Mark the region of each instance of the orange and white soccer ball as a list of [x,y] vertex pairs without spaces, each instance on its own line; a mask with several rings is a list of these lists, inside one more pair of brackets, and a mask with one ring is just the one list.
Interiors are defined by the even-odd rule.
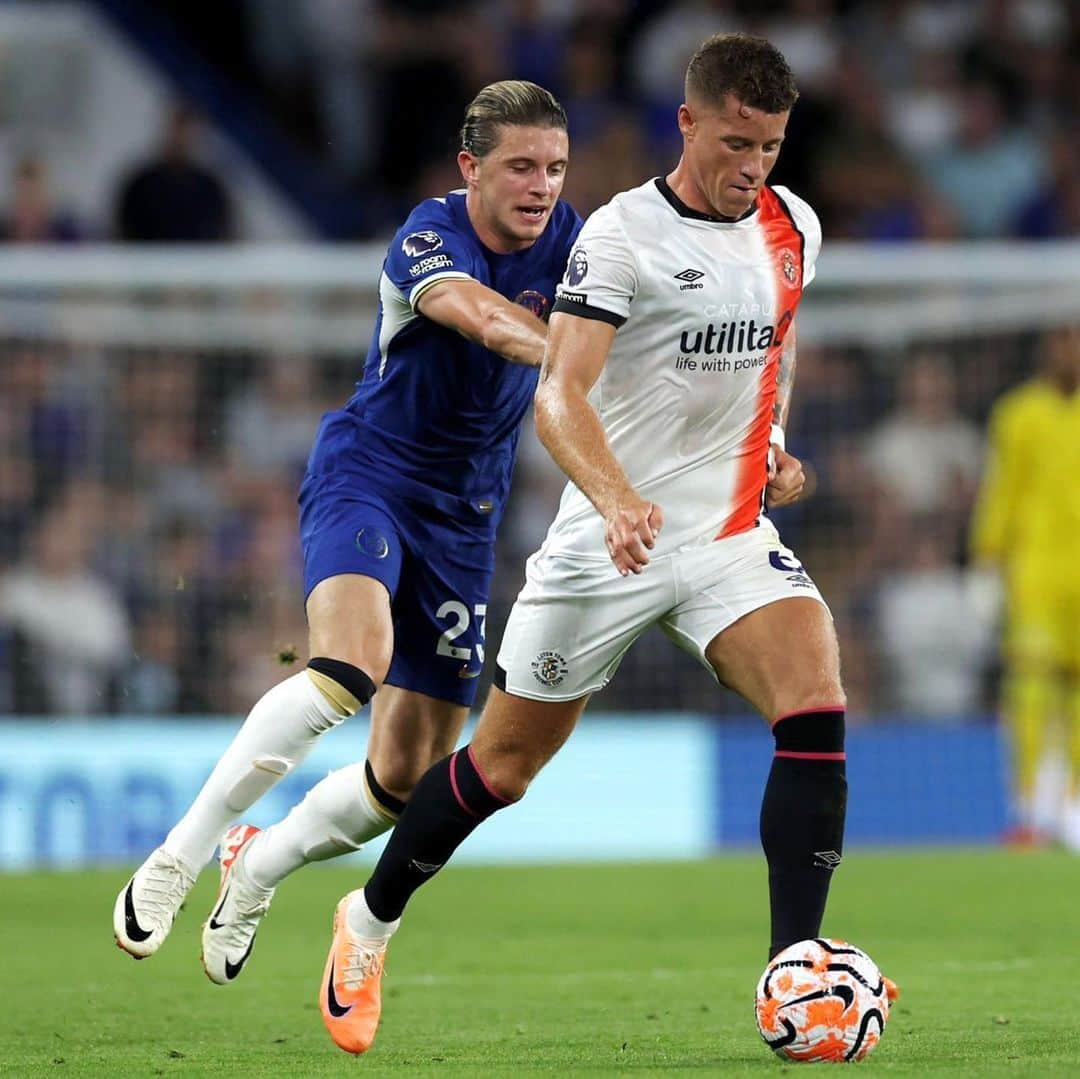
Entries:
[[758,983],[755,1010],[758,1029],[767,1045],[779,1055],[794,1062],[842,1062],[863,1060],[878,1044],[888,1018],[890,1006],[887,981],[867,953],[841,940],[811,938],[788,947],[769,962]]

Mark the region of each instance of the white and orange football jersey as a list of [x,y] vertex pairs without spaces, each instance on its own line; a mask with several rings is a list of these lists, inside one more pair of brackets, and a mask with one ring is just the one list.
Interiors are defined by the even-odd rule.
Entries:
[[[554,310],[607,321],[618,327],[605,366],[590,395],[615,456],[640,495],[661,505],[666,521],[653,556],[733,535],[754,527],[762,511],[772,414],[781,346],[793,322],[804,287],[812,280],[821,241],[820,225],[812,208],[784,187],[764,188],[753,213],[735,222],[714,219],[685,206],[662,177],[618,195],[589,217],[571,254]],[[579,489],[568,483],[544,545],[544,551],[607,560],[601,518]]]

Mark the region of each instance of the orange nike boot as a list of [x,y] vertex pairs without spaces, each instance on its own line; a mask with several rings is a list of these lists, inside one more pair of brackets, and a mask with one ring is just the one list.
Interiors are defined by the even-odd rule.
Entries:
[[[362,889],[347,894],[337,905],[333,926],[334,934],[324,973],[320,995],[320,1007],[324,1023],[334,1042],[345,1051],[360,1055],[368,1050],[374,1041],[381,1012],[381,983],[386,950],[390,936],[399,923],[379,923],[369,915],[374,936],[360,936],[350,927],[347,916],[350,903],[355,900],[366,905]],[[381,936],[377,927],[383,927]]]

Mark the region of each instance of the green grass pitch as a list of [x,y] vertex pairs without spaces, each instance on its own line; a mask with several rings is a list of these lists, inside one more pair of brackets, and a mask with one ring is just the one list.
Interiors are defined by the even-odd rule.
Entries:
[[[316,1000],[335,901],[367,875],[364,867],[310,869],[285,882],[274,902],[245,975],[232,987],[213,987],[199,966],[199,929],[216,889],[216,872],[205,872],[161,954],[137,964],[113,946],[110,911],[123,871],[0,877],[0,1074],[18,1076],[285,1076],[392,1075],[427,1076],[789,1075],[798,1066],[779,1062],[760,1042],[752,1018],[752,994],[764,960],[767,913],[763,859],[747,853],[696,863],[481,869],[451,867],[417,896],[390,950],[382,1027],[372,1052],[358,1060],[337,1051],[323,1031]],[[864,947],[903,989],[881,1045],[860,1071],[905,1076],[1080,1075],[1080,1006],[1071,978],[1079,966],[1080,860],[1060,852],[946,851],[850,855],[837,874],[824,931]]]

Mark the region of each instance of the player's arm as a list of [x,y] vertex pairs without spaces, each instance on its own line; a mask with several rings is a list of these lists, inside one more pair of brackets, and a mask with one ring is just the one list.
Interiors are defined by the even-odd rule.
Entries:
[[796,329],[794,321],[790,326],[781,347],[772,422],[773,429],[771,441],[784,447],[783,433],[786,429],[794,385],[797,358]]
[[546,324],[521,305],[515,304],[493,290],[473,279],[457,277],[433,282],[415,301],[416,308],[426,317],[459,333],[466,338],[515,363],[530,366],[539,366],[543,358],[547,332]]
[[603,368],[617,328],[607,321],[558,312],[551,317],[549,341],[534,402],[535,423],[540,440],[565,474],[586,496],[605,520],[605,541],[612,560],[622,575],[640,572],[649,561],[647,550],[653,548],[664,517],[659,506],[640,498],[611,450],[599,417],[587,397]]
[[971,532],[971,552],[973,564],[984,566],[1001,566],[1005,561],[1018,493],[1023,480],[1021,456],[1017,451],[1018,440],[1013,436],[1014,421],[1012,411],[1006,404],[999,404],[993,411],[989,427],[989,449],[986,466],[974,507]]
[[785,431],[790,408],[796,369],[797,347],[796,327],[792,322],[781,346],[777,376],[776,393],[773,409],[768,464],[768,482],[766,490],[766,501],[769,508],[775,508],[795,502],[801,494],[805,484],[805,476],[801,461],[786,452],[785,443]]
[[1018,499],[1024,479],[1023,463],[1014,431],[1015,423],[1009,408],[1000,403],[991,413],[987,462],[975,502],[969,536],[971,558],[967,576],[967,595],[969,606],[980,623],[988,626],[996,623],[1001,616],[1005,599],[1003,574],[1005,570]]

